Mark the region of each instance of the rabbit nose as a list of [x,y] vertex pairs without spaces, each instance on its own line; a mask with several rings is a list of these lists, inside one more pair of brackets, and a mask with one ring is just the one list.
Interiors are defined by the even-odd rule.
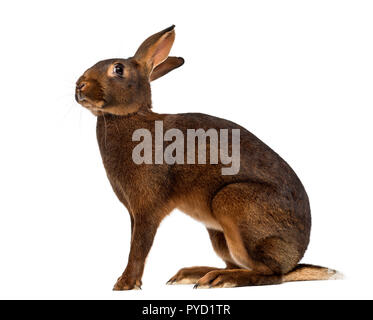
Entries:
[[86,85],[86,82],[81,82],[77,84],[76,87],[78,90],[82,90]]
[[75,96],[77,101],[80,102],[84,100],[85,99],[85,95],[83,94],[84,88],[87,84],[86,82],[82,81],[83,82],[78,82],[76,85],[76,92]]

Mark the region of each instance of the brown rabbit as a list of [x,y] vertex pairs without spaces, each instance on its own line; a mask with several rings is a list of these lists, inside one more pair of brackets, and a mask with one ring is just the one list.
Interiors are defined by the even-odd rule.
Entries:
[[[214,250],[226,263],[226,269],[210,267],[194,267],[181,269],[168,283],[194,283],[196,288],[211,288],[278,284],[283,282],[305,280],[324,280],[337,277],[336,271],[321,267],[298,264],[309,243],[311,221],[309,201],[303,185],[288,164],[277,154],[252,134],[238,125],[226,120],[199,113],[175,114],[159,114],[152,112],[150,81],[158,78],[185,63],[182,58],[168,57],[175,37],[174,25],[145,39],[133,57],[126,59],[110,59],[99,62],[85,72],[77,81],[75,98],[78,102],[97,116],[97,137],[102,158],[110,182],[115,193],[130,213],[132,234],[130,252],[127,267],[114,286],[114,290],[126,290],[140,288],[145,261],[153,242],[158,227],[164,217],[177,208],[204,224],[209,234]],[[162,121],[164,130],[176,128],[186,135],[190,129],[240,130],[240,160],[238,173],[224,176],[220,170],[227,166],[222,163],[192,164],[186,161],[180,164],[152,163],[136,164],[132,157],[133,150],[140,142],[132,140],[136,129],[147,129],[154,137],[156,121]],[[214,151],[210,139],[207,143],[206,157],[211,160],[210,151]],[[162,147],[152,142],[152,152],[156,152],[155,148],[166,147],[171,143],[162,141]],[[233,149],[233,141],[228,143]]]

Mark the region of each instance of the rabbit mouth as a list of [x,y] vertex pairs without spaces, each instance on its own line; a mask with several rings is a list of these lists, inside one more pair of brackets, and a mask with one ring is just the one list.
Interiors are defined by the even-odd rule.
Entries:
[[86,88],[87,85],[85,83],[84,86],[81,83],[79,86],[78,84],[75,93],[75,100],[81,105],[86,108],[91,109],[102,109],[106,103],[106,102],[101,93],[101,92],[96,93],[95,91],[93,95],[95,97],[90,97],[88,92],[84,92],[82,88]]
[[75,96],[77,102],[84,107],[90,110],[91,111],[104,111],[101,109],[103,109],[106,103],[107,102],[103,99],[99,100],[93,100],[83,95],[79,94],[79,91]]

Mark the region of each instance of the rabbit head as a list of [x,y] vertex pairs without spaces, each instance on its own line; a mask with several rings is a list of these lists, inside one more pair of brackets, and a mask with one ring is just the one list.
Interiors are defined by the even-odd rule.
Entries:
[[78,103],[87,108],[94,114],[98,116],[105,113],[117,115],[127,115],[142,110],[146,110],[151,108],[151,95],[150,82],[181,66],[185,61],[181,58],[168,56],[175,38],[174,26],[170,27],[147,38],[140,46],[133,57],[126,59],[111,59],[100,61],[90,68],[80,77],[76,83],[75,99]]

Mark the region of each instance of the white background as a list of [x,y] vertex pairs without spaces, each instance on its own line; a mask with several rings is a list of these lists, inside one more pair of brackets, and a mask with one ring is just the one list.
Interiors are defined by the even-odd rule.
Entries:
[[[195,1],[59,1],[23,1],[1,2],[0,9],[1,47],[0,72],[1,103],[0,146],[0,298],[56,298],[173,299],[344,298],[372,298],[372,171],[373,43],[373,7],[371,1]],[[75,81],[90,66],[102,59],[131,56],[146,37],[172,24],[176,24],[176,40],[171,54],[185,57],[185,65],[157,81],[152,85],[154,111],[164,113],[202,112],[232,120],[246,127],[280,154],[295,170],[305,185],[311,201],[313,220],[311,243],[303,261],[338,269],[348,277],[345,281],[294,283],[273,286],[207,290],[192,290],[191,286],[165,286],[165,282],[181,267],[197,265],[224,266],[212,250],[207,233],[202,225],[179,212],[175,212],[162,223],[147,261],[142,291],[112,292],[112,286],[125,267],[129,250],[130,224],[128,213],[116,198],[106,178],[95,138],[95,117],[76,103],[73,96]]]

